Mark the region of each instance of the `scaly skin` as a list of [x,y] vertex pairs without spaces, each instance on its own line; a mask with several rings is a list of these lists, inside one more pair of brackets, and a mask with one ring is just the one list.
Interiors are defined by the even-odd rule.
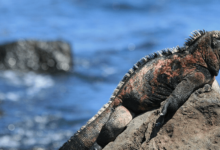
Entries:
[[[174,50],[172,53],[168,51],[163,53],[163,55],[155,54],[153,59],[149,60],[144,59],[141,61],[148,61],[141,65],[140,61],[136,71],[132,70],[127,80],[123,79],[124,83],[115,93],[111,105],[97,118],[91,123],[86,126],[86,128],[80,131],[79,135],[72,137],[70,142],[67,142],[61,149],[69,150],[82,149],[99,149],[115,139],[124,129],[133,118],[135,116],[146,111],[160,107],[160,103],[166,100],[166,102],[162,109],[160,117],[159,125],[162,125],[165,117],[169,113],[177,111],[178,109],[188,98],[195,90],[207,84],[211,85],[218,74],[219,68],[220,40],[220,31],[205,32],[199,31],[201,32],[195,32],[195,34],[185,45],[185,47]],[[94,129],[97,125],[99,127]]]

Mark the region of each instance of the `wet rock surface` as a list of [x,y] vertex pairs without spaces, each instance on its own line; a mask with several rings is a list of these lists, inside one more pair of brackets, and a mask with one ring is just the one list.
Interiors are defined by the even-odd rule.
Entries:
[[68,43],[61,41],[40,41],[28,40],[25,40],[21,41],[13,42],[9,43],[0,45],[0,69],[3,70],[8,69],[26,71],[34,71],[39,72],[54,73],[67,72],[71,70],[72,66],[72,57],[70,45]]
[[150,111],[138,116],[130,122],[128,126],[123,133],[118,136],[115,141],[108,144],[104,149],[105,150],[115,149],[116,150],[172,150],[176,149],[183,150],[195,150],[199,149],[210,150],[216,150],[220,149],[220,95],[218,91],[220,87],[216,86],[211,87],[209,86],[204,86],[203,88],[199,89],[193,93],[187,101],[176,113],[172,115],[167,118],[164,125],[160,128],[155,127],[155,123],[159,115],[159,109]]

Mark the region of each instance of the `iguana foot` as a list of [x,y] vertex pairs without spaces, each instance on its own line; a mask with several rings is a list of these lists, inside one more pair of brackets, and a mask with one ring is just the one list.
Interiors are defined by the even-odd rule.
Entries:
[[205,84],[204,87],[197,90],[195,92],[196,95],[200,95],[199,94],[211,91],[212,87],[208,84]]
[[169,100],[168,102],[167,100],[163,107],[159,117],[156,122],[156,127],[161,127],[164,123],[166,116],[167,118],[168,111],[171,112],[173,112],[177,110],[178,108],[172,100]]
[[102,147],[101,146],[96,143],[98,142],[95,142],[91,148],[88,150],[102,150]]

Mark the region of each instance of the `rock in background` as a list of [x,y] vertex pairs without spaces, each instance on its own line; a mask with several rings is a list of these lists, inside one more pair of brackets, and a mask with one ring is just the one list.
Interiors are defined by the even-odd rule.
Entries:
[[105,150],[166,150],[172,150],[176,149],[183,150],[202,150],[200,149],[209,150],[220,150],[220,95],[218,89],[220,88],[215,86],[211,89],[210,86],[203,86],[205,87],[194,92],[183,106],[172,116],[165,121],[167,121],[159,130],[155,126],[155,122],[159,115],[159,109],[150,111],[140,115],[130,122],[128,126],[123,133],[118,136],[115,141],[108,144],[104,149]]
[[72,68],[73,63],[72,58],[71,49],[69,44],[61,41],[44,41],[24,40],[26,41],[21,41],[13,42],[1,45],[0,46],[0,68],[1,70],[10,69],[14,70],[31,71],[50,73],[54,73],[67,72],[71,70]]

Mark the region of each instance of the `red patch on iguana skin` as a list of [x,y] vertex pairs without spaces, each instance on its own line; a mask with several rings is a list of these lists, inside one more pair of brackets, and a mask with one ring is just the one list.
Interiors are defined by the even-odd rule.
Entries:
[[[167,81],[170,82],[172,81],[170,80],[175,78],[176,77],[180,77],[178,78],[182,79],[187,75],[194,71],[196,69],[195,64],[198,64],[198,62],[205,67],[207,67],[207,66],[204,61],[201,57],[201,53],[199,58],[199,52],[196,52],[196,58],[195,56],[190,54],[185,56],[186,57],[180,57],[177,55],[173,55],[172,58],[165,60],[159,60],[157,64],[155,65],[154,76],[153,80],[150,81],[151,83],[157,85],[152,88],[152,93],[153,93],[157,90],[156,88],[162,83],[159,83],[157,79],[158,75],[162,74],[166,74],[167,76]],[[181,68],[172,69],[172,65],[173,61],[176,61],[180,63]]]

